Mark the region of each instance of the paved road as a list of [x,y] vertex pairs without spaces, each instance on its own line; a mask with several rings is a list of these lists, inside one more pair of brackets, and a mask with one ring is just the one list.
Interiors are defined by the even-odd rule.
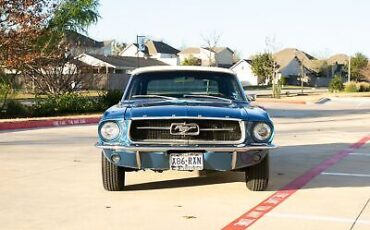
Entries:
[[[148,171],[127,174],[127,192],[107,192],[102,189],[100,173],[100,152],[92,146],[96,140],[96,126],[65,127],[0,133],[0,229],[173,229],[220,229],[323,160],[336,154],[370,133],[370,107],[359,107],[352,111],[350,106],[326,105],[285,105],[271,104],[266,106],[270,111],[276,124],[276,143],[281,147],[271,153],[271,182],[267,192],[250,192],[245,188],[243,173],[220,173],[205,177],[197,177],[195,173],[165,172],[161,174]],[[362,147],[316,177],[273,210],[252,225],[250,229],[350,229],[355,221],[354,229],[370,229],[370,204],[366,204],[370,197],[370,142]]]

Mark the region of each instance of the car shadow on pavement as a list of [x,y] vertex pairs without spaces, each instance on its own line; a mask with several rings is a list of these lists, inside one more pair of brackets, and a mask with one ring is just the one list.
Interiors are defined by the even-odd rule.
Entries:
[[[325,144],[288,146],[283,146],[271,152],[270,165],[270,182],[267,191],[276,191],[280,190],[286,185],[309,170],[340,151],[350,146],[350,143],[329,143]],[[152,190],[191,187],[222,184],[237,183],[245,183],[245,176],[243,172],[215,172],[205,176],[177,179],[128,185],[125,187],[125,191],[145,190]],[[370,177],[347,177],[323,175],[318,175],[301,189],[312,189],[334,187],[366,187],[370,186]],[[346,173],[370,174],[370,157],[358,156],[348,156],[343,159],[325,171],[336,171]]]
[[245,176],[243,172],[212,172],[212,173],[198,177],[185,178],[162,181],[150,182],[146,183],[129,185],[125,186],[125,191],[143,190],[164,189],[175,188],[190,187],[210,185],[223,184],[228,183],[241,182],[245,182]]

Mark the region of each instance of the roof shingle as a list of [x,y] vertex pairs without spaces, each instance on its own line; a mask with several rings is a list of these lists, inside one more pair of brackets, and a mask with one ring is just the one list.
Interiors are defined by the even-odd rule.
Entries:
[[167,64],[158,60],[149,58],[142,58],[123,56],[117,56],[111,55],[107,56],[101,55],[91,54],[87,54],[89,55],[96,58],[117,68],[136,68],[138,64],[139,59],[140,67],[153,66],[166,66]]

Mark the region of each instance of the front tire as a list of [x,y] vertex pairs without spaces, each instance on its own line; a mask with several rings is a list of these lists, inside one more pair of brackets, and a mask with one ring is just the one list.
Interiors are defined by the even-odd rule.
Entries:
[[123,167],[120,167],[110,162],[104,155],[104,153],[102,153],[102,175],[103,185],[106,190],[111,191],[120,191],[124,190],[125,180],[125,171]]
[[245,170],[246,185],[249,190],[256,191],[263,191],[267,188],[269,179],[269,154],[267,154],[261,162],[257,164],[247,168]]

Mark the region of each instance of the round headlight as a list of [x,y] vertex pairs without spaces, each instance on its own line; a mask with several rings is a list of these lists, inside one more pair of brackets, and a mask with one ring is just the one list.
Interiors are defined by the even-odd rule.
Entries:
[[253,134],[254,138],[258,141],[265,141],[269,139],[271,137],[272,133],[271,127],[268,124],[264,123],[258,123],[254,126],[253,130]]
[[102,138],[109,141],[113,140],[119,136],[120,132],[120,130],[117,124],[118,123],[112,122],[107,122],[103,124],[100,129],[100,133]]

